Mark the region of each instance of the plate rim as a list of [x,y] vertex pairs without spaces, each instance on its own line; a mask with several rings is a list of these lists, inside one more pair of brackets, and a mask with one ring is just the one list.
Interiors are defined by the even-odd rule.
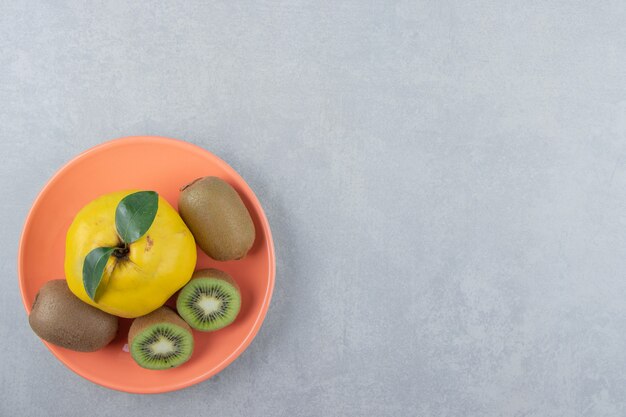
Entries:
[[270,225],[264,210],[256,194],[237,170],[213,153],[197,145],[183,140],[161,136],[143,135],[145,136],[127,136],[106,141],[82,151],[65,163],[48,179],[35,198],[25,218],[20,237],[17,256],[17,263],[18,281],[21,299],[27,314],[31,312],[31,307],[26,299],[24,285],[24,256],[25,236],[30,231],[33,214],[52,187],[58,181],[62,174],[69,170],[74,165],[91,154],[107,148],[122,146],[128,143],[144,142],[173,144],[194,152],[200,152],[206,154],[225,169],[231,171],[244,187],[248,189],[254,203],[259,209],[259,220],[266,234],[268,258],[270,265],[268,284],[262,303],[260,311],[250,330],[242,341],[233,351],[230,355],[213,368],[183,382],[142,389],[122,386],[109,382],[104,379],[86,374],[61,358],[57,353],[57,347],[41,339],[48,349],[61,363],[78,375],[91,382],[113,390],[135,394],[156,394],[180,390],[204,381],[216,375],[237,359],[248,347],[257,335],[265,319],[273,294],[276,270],[275,249]]

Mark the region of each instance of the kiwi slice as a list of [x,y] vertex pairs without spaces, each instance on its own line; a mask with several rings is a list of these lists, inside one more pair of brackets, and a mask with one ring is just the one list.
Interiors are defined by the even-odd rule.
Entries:
[[214,269],[205,269],[194,272],[190,281],[180,292],[177,301],[177,310],[180,315],[192,328],[202,331],[213,331],[218,330],[232,323],[238,315],[241,305],[241,298],[239,289],[236,283],[227,273]]
[[190,327],[174,311],[167,307],[162,307],[147,315],[134,320],[130,328],[128,337],[131,356],[139,366],[149,369],[159,370],[177,367],[183,364],[190,358],[193,351],[193,337]]

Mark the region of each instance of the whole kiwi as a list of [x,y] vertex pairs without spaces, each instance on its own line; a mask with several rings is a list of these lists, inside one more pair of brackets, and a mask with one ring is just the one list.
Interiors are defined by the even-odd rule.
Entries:
[[255,228],[249,212],[235,189],[223,180],[217,177],[203,177],[195,180],[181,189],[178,206],[180,215],[191,231],[199,247],[210,257],[219,261],[226,261],[240,259],[244,257],[253,245],[255,238]]
[[53,344],[69,349],[82,352],[91,352],[101,349],[115,338],[118,328],[118,318],[102,311],[85,303],[72,294],[67,285],[66,280],[52,280],[42,286],[35,298],[29,318],[29,323],[34,332],[41,338]]

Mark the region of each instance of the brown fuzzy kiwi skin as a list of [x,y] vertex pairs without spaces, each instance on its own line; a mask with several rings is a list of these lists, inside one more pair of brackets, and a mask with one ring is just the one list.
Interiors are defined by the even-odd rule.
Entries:
[[80,352],[91,352],[99,350],[111,342],[116,336],[118,329],[118,318],[85,303],[71,293],[65,280],[52,280],[43,285],[35,298],[29,318],[29,323],[34,332],[42,339],[57,346]]
[[223,271],[212,268],[208,269],[204,269],[198,270],[194,272],[191,279],[198,278],[215,278],[223,280],[228,282],[234,286],[238,291],[240,288],[234,279],[230,275]]
[[170,308],[166,306],[164,306],[146,315],[136,318],[132,323],[129,330],[128,339],[129,345],[132,344],[134,337],[147,328],[155,324],[164,323],[168,323],[179,326],[192,333],[191,327]]
[[198,245],[207,255],[220,262],[244,258],[253,245],[255,238],[255,230],[253,221],[241,198],[235,189],[225,181],[217,177],[203,177],[195,180],[181,189],[178,206],[179,213],[184,221],[191,231]]

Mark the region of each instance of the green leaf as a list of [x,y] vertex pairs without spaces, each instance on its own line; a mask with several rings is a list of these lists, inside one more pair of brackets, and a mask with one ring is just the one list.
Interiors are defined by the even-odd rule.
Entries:
[[148,231],[154,220],[158,209],[158,194],[153,191],[141,191],[129,195],[121,200],[116,209],[115,221],[117,232],[124,243],[129,244],[134,242],[140,238]]
[[89,297],[94,300],[97,289],[101,281],[104,270],[110,256],[116,248],[112,247],[98,247],[89,252],[83,264],[83,285]]

